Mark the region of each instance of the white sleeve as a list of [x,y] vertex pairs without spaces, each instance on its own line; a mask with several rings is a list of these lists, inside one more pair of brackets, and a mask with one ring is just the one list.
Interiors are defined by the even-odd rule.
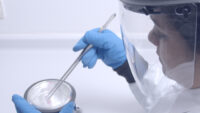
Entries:
[[130,83],[129,86],[136,99],[140,104],[143,108],[144,108],[144,107],[148,109],[148,104],[149,106],[148,102],[149,104],[148,99],[140,90],[136,84],[137,83]]

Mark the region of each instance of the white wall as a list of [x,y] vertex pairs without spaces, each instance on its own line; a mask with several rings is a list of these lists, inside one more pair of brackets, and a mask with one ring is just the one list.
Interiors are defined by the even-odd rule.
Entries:
[[[85,31],[95,27],[100,27],[106,20],[114,12],[118,13],[118,0],[3,0],[4,5],[5,19],[0,20],[0,33],[6,34],[10,33],[14,34],[25,33],[84,33]],[[116,19],[109,27],[116,32],[119,32],[119,28],[118,19]]]

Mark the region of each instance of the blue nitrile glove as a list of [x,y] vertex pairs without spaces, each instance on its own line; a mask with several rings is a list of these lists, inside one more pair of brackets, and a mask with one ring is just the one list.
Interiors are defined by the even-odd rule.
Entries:
[[[34,106],[30,105],[25,99],[18,95],[13,95],[12,97],[12,101],[14,102],[16,109],[17,113],[41,113],[41,112],[37,110]],[[70,103],[64,106],[59,113],[73,113],[74,109],[74,104],[75,103],[71,102]]]
[[93,46],[82,58],[82,62],[84,67],[93,68],[98,58],[102,60],[105,64],[115,69],[123,64],[126,60],[125,50],[123,45],[123,41],[115,35],[112,31],[108,30],[105,30],[101,32],[97,32],[99,31],[99,28],[88,31],[85,35],[84,35],[74,47],[73,49],[74,51],[78,51],[85,48],[88,44],[92,44]]

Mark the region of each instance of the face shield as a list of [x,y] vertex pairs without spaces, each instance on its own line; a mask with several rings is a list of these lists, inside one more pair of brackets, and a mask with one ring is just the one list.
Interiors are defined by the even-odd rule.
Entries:
[[[196,85],[196,78],[200,73],[196,73],[197,56],[198,56],[197,50],[198,30],[198,8],[197,4],[189,3],[182,4],[154,5],[145,5],[139,4],[135,5],[131,4],[121,3],[121,30],[125,48],[126,50],[126,54],[130,69],[138,87],[139,95],[136,92],[136,97],[139,97],[138,101],[144,106],[149,113],[172,113],[170,112],[175,106],[178,106],[176,102],[179,97],[187,90],[191,90],[200,86]],[[200,103],[197,105],[200,106]]]

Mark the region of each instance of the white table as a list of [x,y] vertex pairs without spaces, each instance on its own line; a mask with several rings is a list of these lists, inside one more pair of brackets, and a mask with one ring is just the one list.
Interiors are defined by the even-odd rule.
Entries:
[[[80,53],[75,53],[71,50],[67,49],[39,48],[6,48],[2,49],[1,47],[0,52],[0,77],[1,75],[0,84],[0,88],[1,92],[0,97],[1,102],[0,105],[0,109],[2,113],[16,113],[14,106],[11,100],[12,94],[18,94],[23,95],[27,87],[33,83],[40,80],[50,78],[60,78],[62,75],[71,64],[78,55]],[[67,80],[70,83],[75,87],[77,95],[76,100],[77,105],[80,106],[84,113],[144,113],[144,112],[133,96],[126,81],[121,77],[116,74],[112,69],[104,65],[102,62],[98,61],[98,62],[94,69],[90,69],[83,68],[81,62],[77,67],[72,73]]]

